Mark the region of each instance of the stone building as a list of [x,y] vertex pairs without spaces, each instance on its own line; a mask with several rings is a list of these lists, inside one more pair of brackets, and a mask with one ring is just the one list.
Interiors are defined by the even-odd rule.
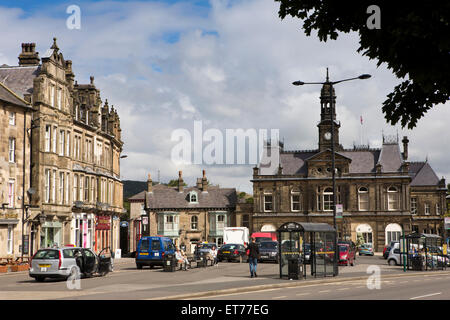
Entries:
[[34,43],[23,43],[18,66],[0,66],[0,81],[18,96],[31,102],[33,110],[32,127],[29,125],[31,152],[31,180],[30,187],[35,191],[25,203],[31,205],[30,218],[27,222],[25,234],[29,235],[31,253],[40,247],[69,244],[92,248],[97,251],[106,246],[118,247],[119,221],[115,218],[123,211],[122,194],[122,183],[120,179],[120,154],[122,150],[120,119],[115,109],[109,106],[107,101],[103,104],[92,76],[89,84],[77,84],[72,67],[72,61],[64,59],[54,38],[53,44],[40,59]]
[[234,214],[236,207],[237,197],[235,188],[225,188],[209,185],[204,170],[202,178],[198,178],[195,187],[185,187],[180,170],[177,187],[170,187],[161,184],[153,185],[149,174],[148,181],[148,189],[129,198],[130,204],[130,251],[135,251],[137,243],[142,235],[159,235],[171,238],[176,246],[184,244],[188,252],[193,252],[194,248],[191,244],[200,241],[206,241],[215,243],[219,245],[223,244],[223,227],[236,225]]
[[0,257],[4,257],[21,255],[22,218],[25,214],[24,201],[29,183],[29,165],[30,149],[27,131],[31,124],[31,107],[29,103],[21,98],[0,82],[0,207]]
[[[323,222],[333,225],[331,157],[331,120],[335,121],[335,155],[337,204],[343,204],[343,216],[336,219],[339,237],[355,241],[372,243],[378,252],[390,241],[397,239],[402,231],[406,233],[414,231],[439,234],[443,235],[443,211],[446,193],[445,180],[438,178],[428,162],[411,162],[408,157],[408,137],[402,138],[403,152],[401,152],[398,137],[383,137],[382,147],[378,149],[362,146],[345,149],[339,142],[340,122],[336,121],[335,93],[333,88],[333,107],[330,107],[330,86],[324,85],[321,91],[321,119],[318,125],[318,148],[314,150],[285,151],[282,143],[272,144],[268,143],[265,152],[266,158],[270,153],[272,161],[269,165],[260,164],[253,169],[253,179],[254,211],[252,219],[252,232],[261,231],[273,231],[286,222]],[[262,164],[267,161],[263,158]]]

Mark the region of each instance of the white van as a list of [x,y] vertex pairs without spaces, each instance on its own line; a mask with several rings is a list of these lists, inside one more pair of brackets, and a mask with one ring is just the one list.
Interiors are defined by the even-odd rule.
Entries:
[[224,228],[223,239],[223,244],[240,244],[246,246],[248,245],[249,239],[249,229],[246,227],[226,227]]

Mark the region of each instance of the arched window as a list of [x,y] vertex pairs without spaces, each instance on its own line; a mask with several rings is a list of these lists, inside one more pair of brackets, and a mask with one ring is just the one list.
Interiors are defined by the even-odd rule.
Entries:
[[387,189],[388,194],[388,210],[391,211],[399,210],[399,193],[397,188],[393,186],[392,186]]
[[300,192],[298,189],[295,189],[291,190],[291,211],[296,212],[300,211],[302,206],[301,205],[301,199]]
[[369,209],[369,196],[368,189],[365,187],[360,187],[358,190],[358,201],[359,211],[368,211]]
[[325,188],[323,194],[323,210],[326,211],[332,211],[333,209],[333,191],[331,187],[327,187],[329,188]]
[[198,196],[196,192],[195,191],[191,191],[189,194],[189,202],[192,203],[198,203]]
[[191,217],[191,230],[197,230],[198,226],[198,216],[195,215]]

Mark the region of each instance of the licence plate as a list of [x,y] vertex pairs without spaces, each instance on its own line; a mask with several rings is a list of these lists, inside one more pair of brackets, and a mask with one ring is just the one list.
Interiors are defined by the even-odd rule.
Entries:
[[154,255],[155,256],[159,256],[159,252],[155,252]]
[[39,267],[42,268],[49,268],[52,266],[49,264],[39,264]]
[[229,251],[223,251],[223,253],[229,254],[231,252]]
[[148,253],[140,253],[140,255],[148,255]]
[[42,272],[46,272],[47,270],[47,268],[45,267],[41,267],[40,270]]
[[261,258],[268,258],[268,256],[266,255],[262,255]]

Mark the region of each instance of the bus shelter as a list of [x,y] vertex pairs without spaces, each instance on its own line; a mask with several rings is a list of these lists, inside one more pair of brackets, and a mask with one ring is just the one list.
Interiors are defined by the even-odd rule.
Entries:
[[433,270],[441,270],[445,269],[449,261],[447,254],[447,246],[441,236],[431,234],[413,233],[400,238],[400,260],[403,266],[408,270],[424,271]]
[[334,276],[338,275],[338,258],[336,258],[337,242],[335,229],[330,225],[323,223],[305,223],[289,222],[284,224],[277,230],[279,242],[278,251],[279,249],[279,264],[280,278],[297,279],[306,278],[306,266],[308,262],[310,263],[311,275],[315,277],[320,276]]

